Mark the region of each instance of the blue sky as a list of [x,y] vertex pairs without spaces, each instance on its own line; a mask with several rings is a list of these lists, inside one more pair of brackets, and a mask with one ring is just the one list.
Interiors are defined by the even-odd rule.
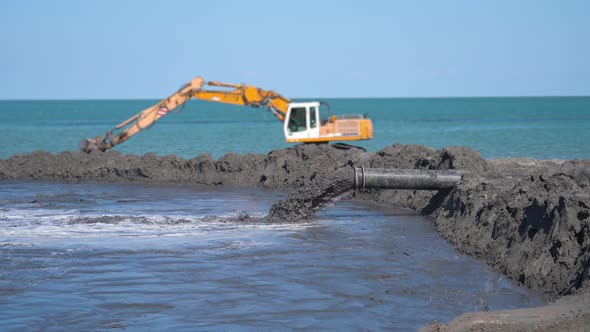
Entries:
[[185,82],[198,75],[206,79],[251,84],[278,91],[289,97],[401,97],[448,96],[590,95],[590,1],[503,0],[487,1],[344,1],[223,1],[114,1],[4,1],[0,1],[0,41],[2,48],[0,55],[0,99],[158,98],[167,96]]

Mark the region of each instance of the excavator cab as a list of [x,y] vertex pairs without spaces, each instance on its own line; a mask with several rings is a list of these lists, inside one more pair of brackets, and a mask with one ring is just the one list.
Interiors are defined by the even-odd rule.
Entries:
[[287,141],[291,140],[310,139],[319,138],[320,134],[319,127],[319,114],[320,102],[308,102],[306,103],[290,103],[286,115],[284,125],[284,131]]
[[[373,135],[373,130],[372,121],[365,116],[358,114],[334,116],[330,114],[329,108],[320,110],[321,106],[327,106],[327,104],[322,102],[302,102],[300,103],[289,103],[285,116],[284,125],[284,134],[287,142],[319,143],[340,140],[355,140],[372,139]],[[320,118],[321,114],[325,118]]]

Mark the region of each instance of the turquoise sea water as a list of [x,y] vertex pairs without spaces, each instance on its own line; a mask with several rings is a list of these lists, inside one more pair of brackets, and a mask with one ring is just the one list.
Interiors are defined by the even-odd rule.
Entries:
[[[419,98],[397,99],[327,99],[334,114],[366,113],[374,120],[374,140],[354,143],[374,152],[394,143],[421,144],[437,148],[453,145],[469,146],[487,158],[521,156],[547,159],[554,158],[565,159],[590,158],[590,97],[524,97],[520,98]],[[216,158],[228,152],[248,153],[265,153],[271,150],[289,146],[284,140],[281,123],[266,110],[200,101],[189,101],[181,112],[169,114],[154,126],[116,148],[125,153],[144,154],[152,151],[159,155],[174,154],[189,157],[209,152]],[[77,100],[73,101],[0,101],[0,158],[6,158],[14,154],[39,150],[58,152],[78,149],[78,143],[83,138],[102,135],[115,125],[156,102],[152,100]]]

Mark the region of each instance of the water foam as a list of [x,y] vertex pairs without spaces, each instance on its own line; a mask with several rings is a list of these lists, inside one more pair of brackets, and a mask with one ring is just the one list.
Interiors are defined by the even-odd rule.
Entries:
[[265,223],[263,213],[247,214],[224,214],[216,216],[173,215],[151,214],[134,215],[114,214],[84,213],[74,209],[66,210],[20,209],[5,209],[0,216],[0,243],[13,245],[17,243],[24,244],[63,239],[109,239],[134,238],[205,237],[212,239],[230,232],[248,232],[269,229],[278,229],[291,230],[300,229],[311,223],[295,225]]

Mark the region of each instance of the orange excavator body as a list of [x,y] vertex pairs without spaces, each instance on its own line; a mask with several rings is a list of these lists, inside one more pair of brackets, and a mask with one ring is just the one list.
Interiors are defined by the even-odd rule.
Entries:
[[[237,105],[265,108],[274,114],[284,125],[284,133],[287,142],[295,142],[314,143],[334,141],[373,139],[373,128],[371,120],[363,116],[358,115],[350,116],[330,116],[326,119],[320,120],[320,105],[329,105],[318,102],[293,102],[289,99],[271,90],[265,90],[249,85],[218,82],[207,82],[200,77],[196,77],[169,97],[150,107],[145,109],[118,125],[103,136],[85,139],[80,142],[80,150],[87,153],[96,150],[105,151],[127,140],[143,130],[150,127],[161,118],[192,98]],[[204,86],[222,88],[214,90],[204,90]]]

